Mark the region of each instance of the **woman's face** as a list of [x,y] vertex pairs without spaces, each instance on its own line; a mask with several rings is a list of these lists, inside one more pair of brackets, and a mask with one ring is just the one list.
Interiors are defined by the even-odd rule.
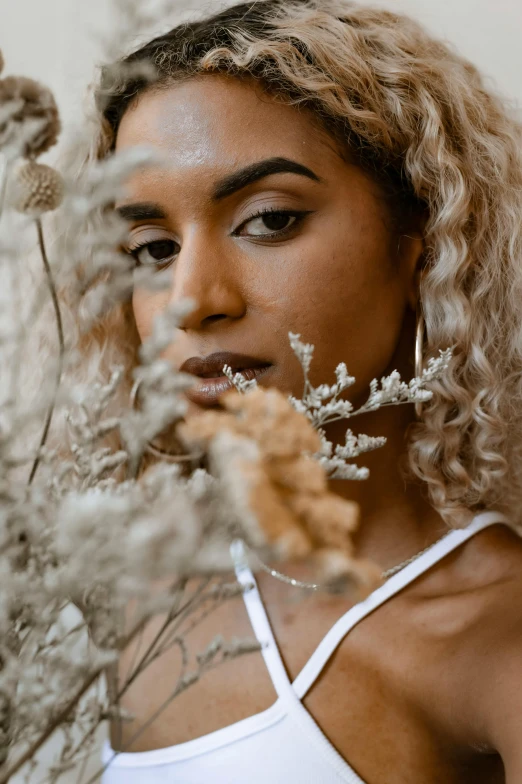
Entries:
[[[289,330],[316,347],[310,377],[313,383],[335,383],[334,368],[343,360],[358,382],[350,390],[351,402],[365,401],[370,380],[381,375],[395,358],[406,308],[415,302],[415,264],[423,246],[420,238],[396,236],[391,225],[389,211],[377,184],[358,167],[343,160],[332,137],[317,128],[307,112],[274,100],[252,84],[226,76],[207,75],[158,91],[145,92],[124,115],[117,136],[117,151],[143,144],[156,149],[167,162],[166,166],[142,169],[129,178],[127,195],[116,206],[129,221],[128,250],[143,246],[135,253],[139,264],[153,267],[168,278],[168,288],[135,287],[132,302],[137,328],[142,341],[151,334],[154,318],[170,303],[190,296],[198,307],[183,322],[166,354],[179,369],[191,358],[210,359],[208,363],[188,362],[184,368],[204,378],[192,394],[192,410],[215,404],[224,382],[215,380],[225,362],[258,377],[258,383],[300,396],[303,388],[302,370],[289,345]],[[220,356],[224,351],[244,357]]]

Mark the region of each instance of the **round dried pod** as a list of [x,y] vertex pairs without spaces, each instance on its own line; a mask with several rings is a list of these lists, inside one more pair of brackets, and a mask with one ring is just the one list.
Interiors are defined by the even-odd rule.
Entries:
[[29,161],[20,166],[14,176],[14,180],[11,187],[10,200],[11,205],[18,211],[36,218],[43,213],[56,209],[62,201],[64,193],[64,183],[60,174],[54,169],[46,165],[37,163],[33,161]]
[[61,129],[61,124],[57,106],[52,92],[45,86],[29,78],[17,76],[9,76],[0,80],[0,105],[9,102],[19,103],[20,107],[5,121],[0,124],[0,138],[9,132],[8,123],[14,134],[24,122],[35,121],[40,121],[35,132],[30,134],[23,151],[23,155],[35,157],[46,151],[56,143]]

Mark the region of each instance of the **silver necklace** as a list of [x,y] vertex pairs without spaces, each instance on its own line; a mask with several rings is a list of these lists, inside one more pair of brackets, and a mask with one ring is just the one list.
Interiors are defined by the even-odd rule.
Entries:
[[451,532],[451,530],[445,534],[437,540],[420,551],[408,559],[407,559],[396,566],[382,572],[383,579],[387,579],[397,573],[424,554],[430,550],[437,544],[446,538]]
[[[293,586],[313,590],[319,590],[326,587],[320,584],[304,582],[288,576],[270,567],[264,563],[254,551],[248,548],[249,552],[254,556],[257,563],[261,569],[280,581]],[[449,530],[443,537],[428,546],[411,557],[403,561],[397,565],[387,570],[383,571],[381,575],[384,580],[386,580],[397,573],[427,552],[436,544],[444,539],[450,532]],[[248,546],[243,542],[246,548]]]

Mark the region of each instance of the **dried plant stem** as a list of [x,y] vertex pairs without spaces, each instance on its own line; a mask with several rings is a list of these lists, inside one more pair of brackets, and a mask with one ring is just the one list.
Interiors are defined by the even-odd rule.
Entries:
[[[186,584],[186,579],[182,579],[176,589],[176,596],[174,605],[169,612],[165,621],[159,631],[155,636],[152,642],[147,648],[145,652],[137,664],[135,663],[136,653],[133,659],[133,663],[130,669],[130,674],[122,687],[120,689],[118,673],[115,674],[115,687],[114,703],[119,710],[121,698],[144,667],[144,663],[162,635],[164,630],[171,622],[173,617],[177,613],[184,591]],[[118,735],[118,745],[121,745],[121,720],[119,717],[116,724]],[[140,639],[144,628],[143,626],[140,635]],[[137,650],[140,644],[137,643]]]
[[[194,597],[190,597],[192,598],[181,608],[177,605],[168,613],[167,617],[152,641],[148,646],[146,650],[138,661],[134,658],[127,677],[123,685],[117,694],[117,699],[120,699],[147,665],[147,661],[152,652],[171,623],[194,601]],[[185,584],[184,582],[178,598],[181,600]],[[208,581],[202,587],[198,588],[198,592],[203,591]]]
[[[4,784],[13,775],[28,761],[33,757],[38,750],[61,725],[67,716],[88,689],[104,671],[107,665],[103,665],[92,672],[56,718],[47,729],[17,761],[11,766],[0,780],[0,784]],[[187,611],[191,604],[208,583],[209,579],[203,580],[202,587],[179,609],[179,603],[183,596],[185,581],[184,579],[170,587],[169,592],[175,595],[175,601],[174,608],[169,611],[168,617],[172,619],[172,613],[179,614]],[[120,652],[124,651],[138,635],[142,633],[152,615],[146,614],[137,621],[129,634],[125,636],[119,647]],[[101,722],[101,717],[92,725],[79,742],[71,755],[72,759],[92,737]],[[127,680],[122,689],[115,697],[119,700],[130,684]],[[141,670],[141,661],[137,666]]]
[[[218,597],[204,597],[198,604],[203,605],[206,598],[214,598],[213,604],[206,609],[183,630],[183,634],[185,637],[219,607],[228,598]],[[177,618],[169,632],[167,638],[162,641],[162,647],[160,647],[154,652],[154,656],[147,661],[147,666],[153,661],[167,651],[174,645],[178,644],[179,637],[175,636],[180,626]]]
[[7,181],[8,171],[8,165],[6,157],[4,154],[0,153],[0,215],[1,215],[3,207],[5,197]]
[[28,482],[29,486],[32,483],[40,462],[41,457],[40,452],[46,442],[51,423],[60,382],[64,363],[65,349],[62,318],[56,290],[46,251],[41,219],[36,217],[35,221],[38,237],[38,242],[53,304],[55,315],[59,346],[58,366],[55,385],[55,391],[48,411],[36,457],[33,463]]
[[36,753],[41,747],[61,725],[66,719],[79,700],[105,669],[105,665],[101,665],[93,670],[83,682],[81,686],[52,721],[51,721],[46,729],[17,760],[11,764],[5,772],[0,776],[0,784],[8,784],[10,778],[19,771],[24,764],[33,758]]
[[[195,602],[193,607],[188,608],[188,602],[178,613],[177,617],[173,618],[165,622],[152,643],[149,647],[123,685],[118,693],[118,700],[122,697],[140,674],[151,664],[174,645],[179,645],[180,638],[175,636],[182,623],[186,619],[188,610],[192,613],[196,611],[200,605],[204,604],[207,599],[213,598],[214,602],[211,609],[204,612],[182,632],[185,636],[199,625],[220,603],[227,600],[204,595],[199,597],[199,601],[195,601],[197,597],[193,597]],[[161,637],[168,631],[167,638],[162,640]],[[160,647],[160,642],[163,647]]]
[[[102,674],[107,666],[105,662],[93,668],[83,681],[77,690],[70,698],[65,705],[53,718],[47,727],[22,755],[8,766],[6,770],[0,774],[0,784],[8,784],[10,778],[22,768],[24,764],[33,758],[37,752],[51,736],[65,721],[79,701],[93,684]],[[147,614],[138,620],[133,628],[123,639],[118,647],[120,651],[125,650],[149,619],[151,615]]]
[[[188,610],[194,611],[193,603],[197,607],[209,595],[202,594],[209,582],[210,578],[206,578],[186,603],[180,609],[179,602],[182,598],[184,589],[182,582],[177,590],[176,605],[169,613],[165,622],[137,664],[131,668],[130,674],[116,695],[115,700],[117,704],[139,674],[166,649],[162,649],[158,652],[154,652],[155,646],[159,644],[162,636],[170,624],[179,622]],[[80,740],[68,756],[72,759],[76,758],[81,749],[91,741],[103,718],[99,717]],[[211,612],[207,611],[189,626],[185,634],[192,630]],[[180,637],[170,641],[169,647],[176,644],[183,648],[184,642]],[[185,665],[178,679],[177,685],[183,676],[185,669]],[[216,607],[220,600],[218,597],[213,605],[212,610]],[[169,697],[169,702],[177,695],[177,691]],[[156,715],[148,721],[147,726],[150,726]],[[221,603],[227,599],[221,598]],[[143,631],[143,626],[138,635]],[[83,778],[83,773],[78,782]],[[162,710],[167,706],[163,705]]]
[[[199,680],[203,674],[217,668],[222,664],[224,659],[199,665],[194,675],[194,680],[187,681],[185,677],[186,671],[186,665],[182,664],[181,671],[177,680],[174,688],[169,695],[164,701],[138,730],[134,733],[121,750],[115,751],[113,755],[105,765],[96,771],[96,772],[85,784],[94,784],[117,756],[127,750],[152,724],[163,712],[177,696],[188,688],[195,680]],[[236,653],[237,656],[244,655],[243,653]]]
[[[92,746],[95,740],[94,731],[93,731],[88,739],[87,737],[85,743],[87,747],[84,753],[83,760],[78,759],[78,762],[81,762],[77,780],[77,784],[81,784],[86,772],[88,762],[91,757],[92,753]],[[99,725],[98,721],[95,726],[95,730]]]
[[114,758],[120,753],[125,751],[130,745],[136,741],[139,737],[161,714],[175,698],[180,693],[187,687],[184,678],[186,669],[183,665],[174,689],[160,706],[138,730],[132,735],[130,739],[123,747],[120,751],[116,751],[108,762],[99,769],[96,772],[87,782],[87,784],[94,784],[99,778],[111,763]]

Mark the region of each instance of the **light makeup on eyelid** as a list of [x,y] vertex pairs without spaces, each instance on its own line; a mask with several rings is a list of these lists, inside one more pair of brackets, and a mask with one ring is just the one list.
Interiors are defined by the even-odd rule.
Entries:
[[[280,239],[295,230],[312,210],[301,210],[279,209],[270,207],[261,210],[243,221],[238,228],[233,232],[232,236],[240,236],[270,239]],[[158,236],[159,228],[149,228],[136,233],[134,242],[130,238],[126,251],[129,255],[133,256],[137,263],[141,265],[148,265],[165,266],[171,262],[175,252],[176,241],[169,237]],[[248,234],[238,234],[239,229],[251,223],[282,218],[286,220],[293,218],[291,224],[280,228],[268,228],[268,232],[255,232]]]

